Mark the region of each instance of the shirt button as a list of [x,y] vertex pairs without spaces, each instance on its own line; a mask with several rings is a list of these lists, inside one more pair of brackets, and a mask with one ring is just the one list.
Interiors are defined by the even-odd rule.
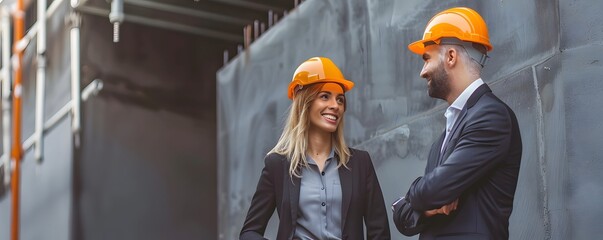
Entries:
[[324,202],[322,202],[321,205],[324,206],[327,204]]
[[325,174],[324,170],[321,174],[324,176]]
[[320,190],[324,190],[324,186],[320,188],[322,189]]

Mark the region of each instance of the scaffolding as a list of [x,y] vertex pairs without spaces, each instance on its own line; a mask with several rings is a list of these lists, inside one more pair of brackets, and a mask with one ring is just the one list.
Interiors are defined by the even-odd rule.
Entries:
[[[26,9],[33,4],[32,0],[0,0],[0,31],[2,56],[0,73],[2,104],[2,154],[0,158],[0,185],[11,197],[11,240],[19,240],[20,222],[20,210],[21,166],[24,154],[33,151],[35,163],[41,165],[44,161],[44,138],[59,124],[67,118],[71,118],[70,126],[73,148],[80,148],[81,120],[81,104],[103,89],[104,84],[102,79],[94,79],[85,87],[81,88],[81,32],[82,14],[106,17],[113,26],[113,42],[120,42],[120,25],[127,22],[214,39],[234,44],[243,42],[246,48],[279,20],[277,12],[287,11],[274,6],[237,0],[212,0],[221,4],[257,11],[266,11],[268,18],[267,24],[256,20],[249,24],[249,19],[201,10],[194,10],[169,4],[145,0],[110,0],[110,11],[89,0],[50,0],[36,0],[35,22],[25,29]],[[65,23],[68,29],[69,52],[70,100],[56,111],[48,112],[44,107],[46,103],[47,76],[49,64],[47,46],[50,42],[47,35],[48,21],[63,7],[69,8],[65,13]],[[142,8],[190,17],[194,19],[203,19],[243,27],[244,32],[243,36],[222,31],[158,19],[133,13],[124,14],[124,4]],[[35,66],[35,74],[29,77],[35,80],[34,123],[34,132],[27,136],[22,136],[22,98],[24,91],[22,84],[24,66]],[[23,63],[23,54],[26,50],[33,51],[32,46],[36,46],[32,62]],[[225,49],[223,58],[225,64],[230,59]],[[301,1],[295,0],[295,6]],[[239,43],[239,49],[242,49],[243,45]]]
[[[48,121],[44,122],[44,111],[46,76],[46,64],[47,20],[64,0],[55,0],[47,8],[47,0],[37,0],[37,20],[24,34],[24,18],[25,12],[22,0],[18,0],[17,7],[12,12],[9,4],[0,5],[2,45],[2,68],[0,72],[2,84],[2,117],[3,151],[0,168],[5,169],[5,175],[1,182],[6,186],[10,185],[11,205],[11,240],[19,240],[20,190],[20,169],[23,153],[33,148],[36,161],[41,164],[44,155],[43,136],[66,116],[71,115],[72,132],[77,148],[78,144],[80,125],[80,99],[86,99],[92,93],[98,92],[102,87],[101,81],[95,81],[84,89],[85,96],[80,89],[80,63],[79,26],[80,18],[77,13],[73,11],[70,16],[71,95],[71,101],[51,116]],[[37,41],[35,62],[37,66],[36,75],[35,124],[35,132],[24,141],[21,141],[21,99],[23,91],[21,82],[23,71],[22,54],[35,37]],[[71,7],[75,10],[78,4],[78,0],[71,0]],[[10,32],[14,30],[14,38],[11,50]],[[12,28],[10,19],[11,15],[14,19]],[[13,135],[12,142],[10,137],[11,131]],[[11,78],[11,69],[14,73]]]

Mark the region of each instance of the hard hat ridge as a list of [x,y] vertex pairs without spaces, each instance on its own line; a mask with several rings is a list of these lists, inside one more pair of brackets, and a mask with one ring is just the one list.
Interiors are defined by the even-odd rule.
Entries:
[[288,95],[289,99],[292,99],[297,91],[304,88],[304,86],[316,83],[323,83],[330,82],[340,84],[345,93],[353,88],[354,84],[352,81],[346,80],[338,67],[328,58],[324,57],[313,57],[300,64],[294,73],[292,80],[288,88]]
[[[431,18],[427,25],[422,39],[414,42],[408,45],[409,50],[417,54],[423,54],[425,51],[425,47],[431,44],[453,44],[463,46],[474,60],[475,60],[483,66],[488,58],[486,52],[493,49],[489,39],[488,30],[485,22],[481,16],[475,10],[465,7],[456,7],[442,11]],[[476,47],[476,44],[484,47]],[[449,39],[456,39],[456,42]],[[485,51],[479,51],[485,49]]]

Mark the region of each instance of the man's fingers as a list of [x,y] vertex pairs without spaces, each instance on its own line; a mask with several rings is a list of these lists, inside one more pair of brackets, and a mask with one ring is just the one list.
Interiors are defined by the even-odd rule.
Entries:
[[458,205],[458,199],[457,199],[449,204],[445,205],[438,209],[429,210],[424,212],[424,215],[428,217],[438,214],[443,214],[448,215],[453,211],[457,209]]
[[443,214],[448,215],[449,215],[450,211],[448,207],[449,206],[444,206],[443,209]]
[[442,207],[441,210],[442,210],[441,213],[448,215],[457,208],[458,204],[458,199],[454,201],[453,202]]
[[434,210],[429,210],[424,212],[424,214],[426,217],[430,217],[435,215],[438,214],[439,209],[432,209]]
[[451,210],[456,210],[458,205],[458,199],[454,201],[451,205],[452,205]]
[[446,205],[441,208],[439,209],[441,209],[441,213],[447,215],[450,213],[450,206],[448,205]]

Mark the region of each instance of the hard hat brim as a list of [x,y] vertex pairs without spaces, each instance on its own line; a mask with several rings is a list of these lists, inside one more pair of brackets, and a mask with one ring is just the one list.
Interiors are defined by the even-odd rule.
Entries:
[[[354,87],[354,82],[344,79],[323,79],[317,81],[311,84],[322,83],[336,83],[342,85],[344,92],[344,93],[349,91],[350,90]],[[289,85],[288,98],[292,100],[295,94],[295,89],[297,86],[297,84],[292,83]]]
[[428,41],[433,41],[431,40],[418,40],[420,41],[416,41],[408,45],[408,49],[412,52],[419,55],[423,55],[425,52],[425,48],[424,43]]
[[[439,44],[439,40],[426,39],[422,40],[416,41],[408,45],[408,49],[412,52],[416,54],[421,55],[425,53],[425,43],[428,42],[436,42],[436,40]],[[491,51],[493,48],[491,44],[486,41],[475,41],[459,39],[461,41],[471,42],[483,45],[486,49],[486,51]]]

